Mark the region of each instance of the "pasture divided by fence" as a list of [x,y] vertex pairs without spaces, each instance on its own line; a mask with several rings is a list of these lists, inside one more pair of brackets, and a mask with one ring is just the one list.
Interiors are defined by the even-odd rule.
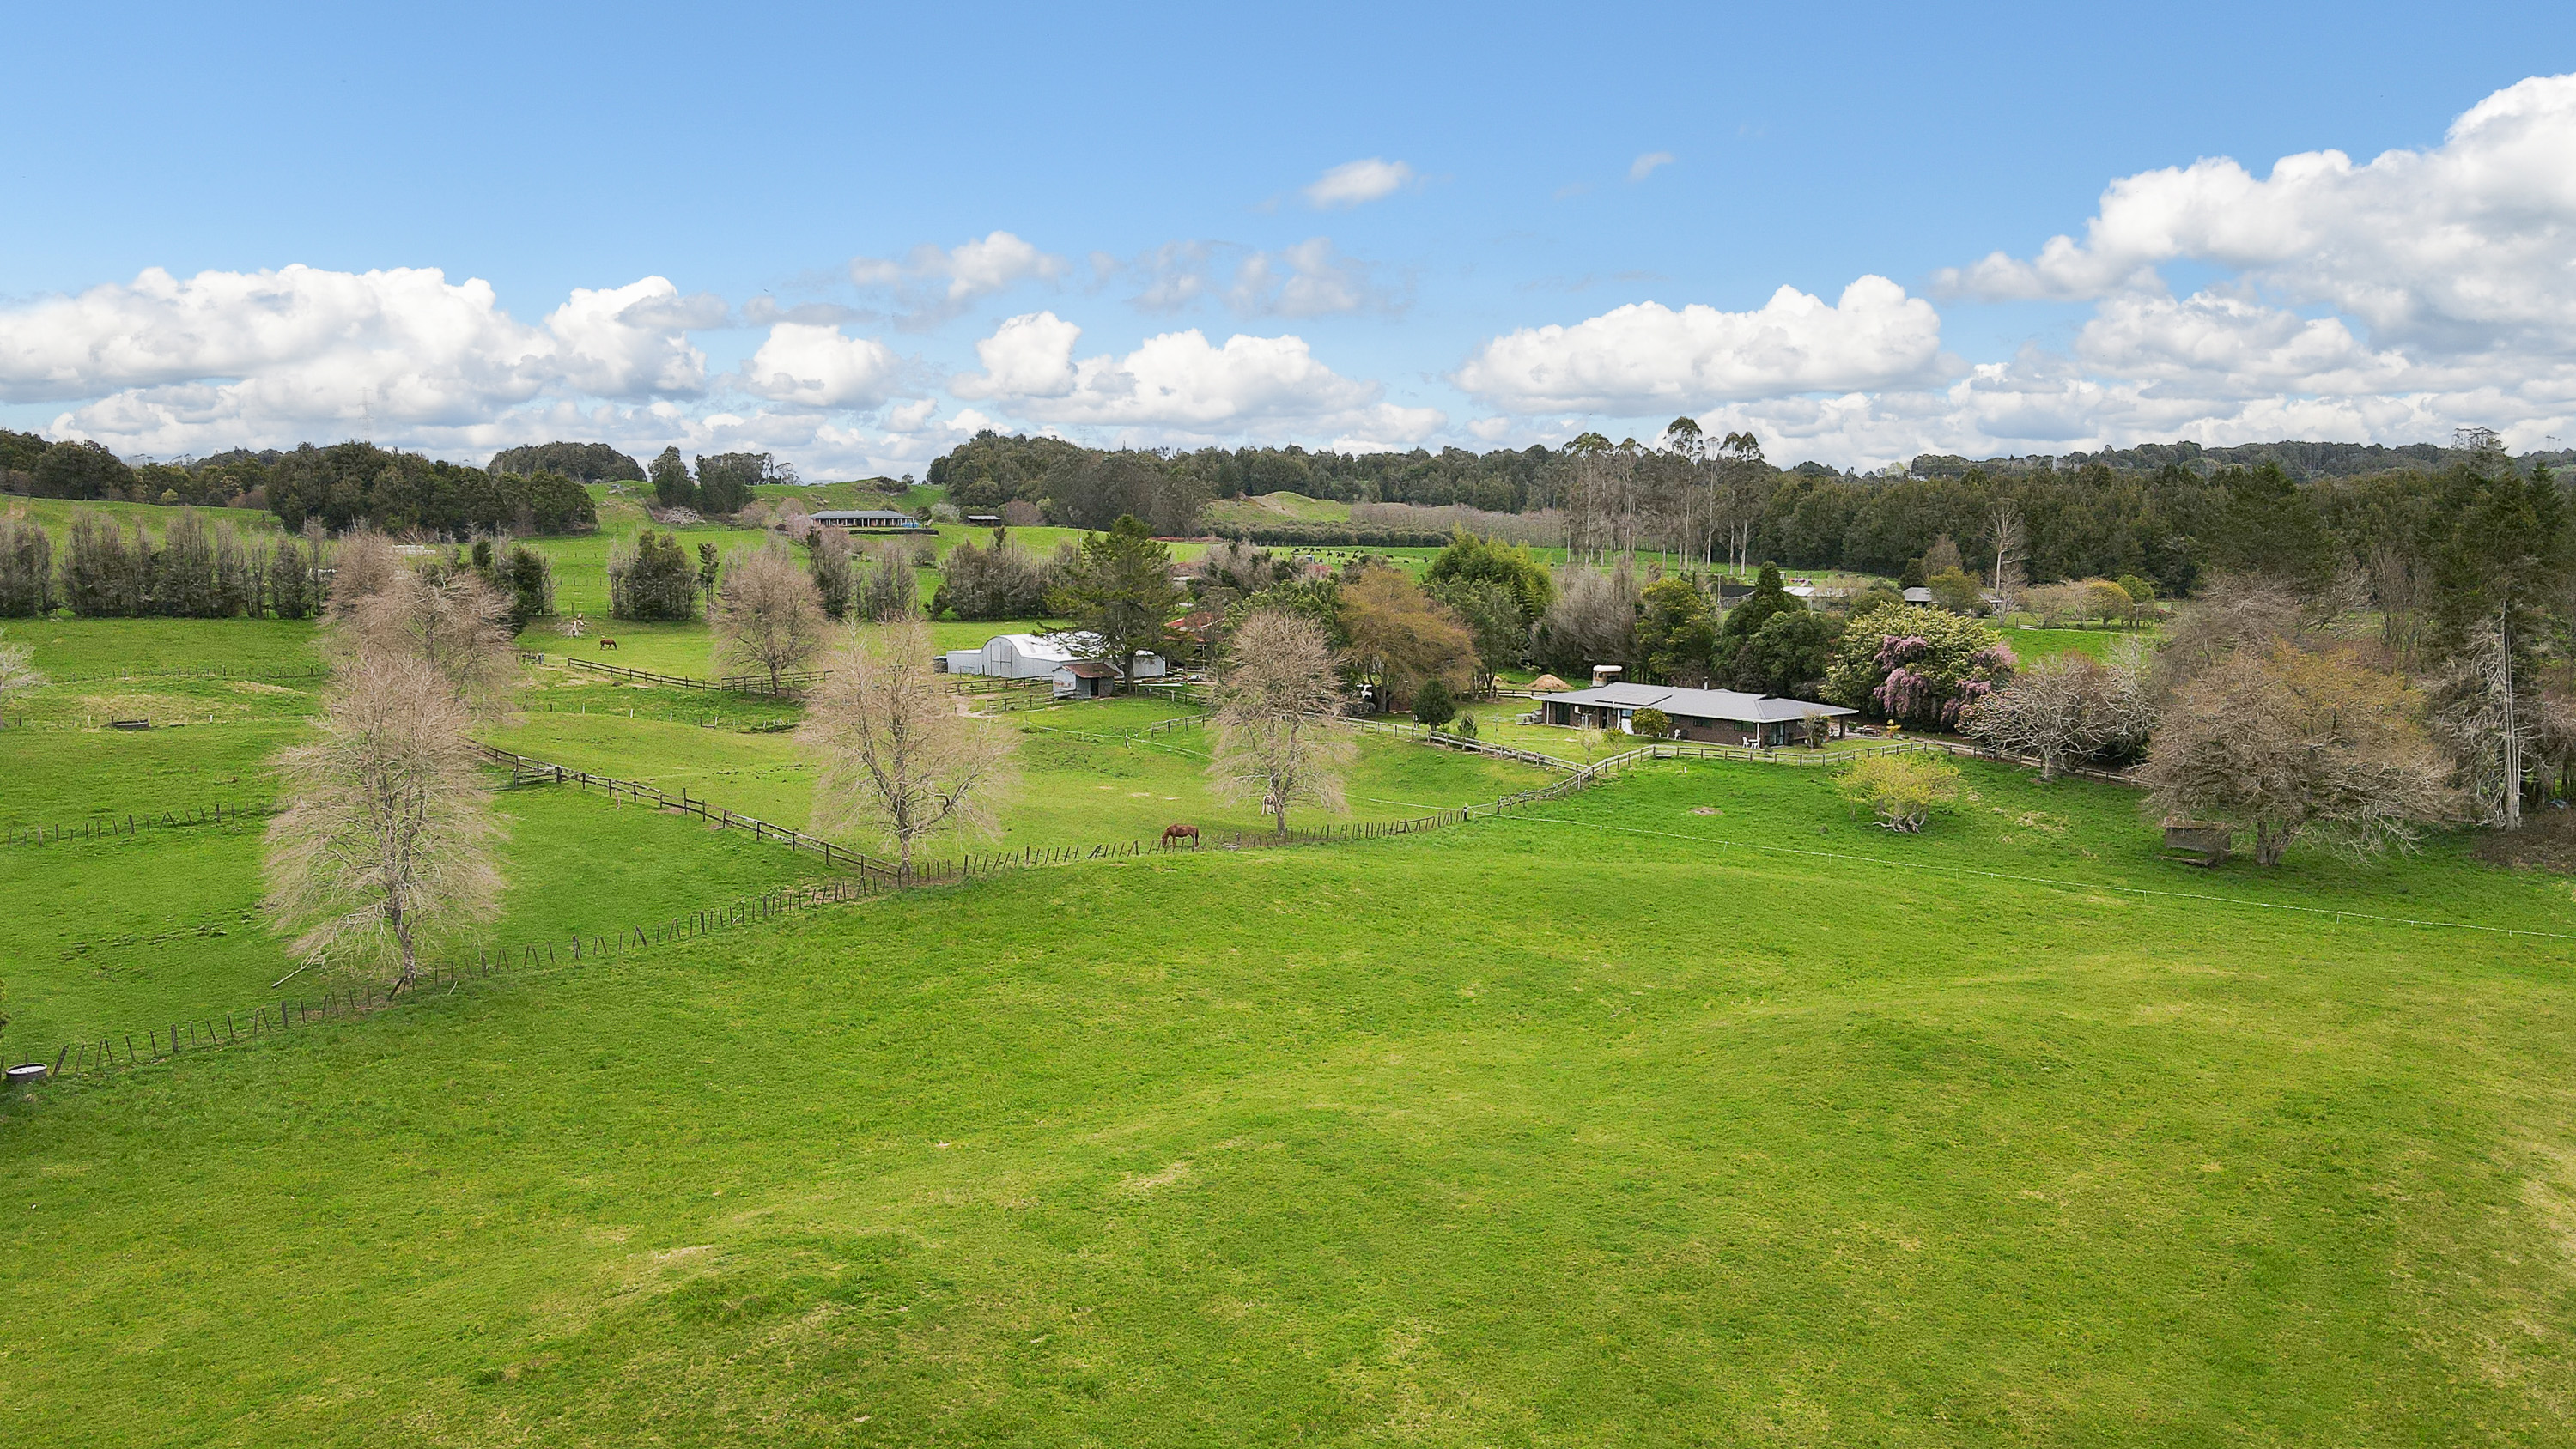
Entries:
[[830,865],[856,870],[863,875],[904,875],[895,864],[874,859],[816,836],[734,812],[681,792],[677,796],[649,784],[598,775],[538,760],[480,742],[471,742],[487,759],[511,769],[514,785],[561,784],[603,791],[610,799],[691,816],[723,828],[744,830],[759,839],[818,854]]
[[1052,678],[1027,679],[996,676],[945,674],[944,678],[954,692],[971,696],[1020,691],[1052,692]]
[[262,681],[270,680],[327,678],[331,672],[329,665],[318,663],[313,664],[250,669],[219,667],[178,667],[127,669],[46,675],[49,684],[62,685],[114,681],[189,679]]
[[[795,698],[806,688],[828,677],[828,672],[817,670],[781,672],[774,687],[769,675],[741,675],[712,680],[665,674],[568,656],[557,656],[565,666],[626,681],[676,688],[753,695],[776,698]],[[522,654],[523,659],[543,665],[549,657],[542,653]]]
[[[498,968],[574,965],[737,928],[794,909],[866,899],[910,888],[961,883],[1007,871],[1162,854],[1173,846],[1137,841],[966,854],[954,860],[906,866],[874,859],[823,839],[647,785],[572,770],[476,742],[483,755],[510,768],[516,784],[569,784],[606,793],[609,798],[679,813],[819,855],[856,872],[850,879],[785,888],[721,908],[630,927],[620,934],[573,935],[567,946],[552,941],[477,947],[475,962],[435,968],[410,984],[409,994],[492,974]],[[1948,741],[1908,739],[1832,752],[1657,740],[1580,767],[1547,757],[1381,725],[1388,732],[1454,747],[1482,748],[1569,770],[1565,778],[1491,801],[1404,820],[1211,836],[1213,848],[1237,850],[1340,843],[1415,834],[1565,797],[1655,760],[1706,759],[1827,767],[1870,756],[1938,753],[2010,758]],[[145,1049],[137,1052],[130,1033],[63,1045],[47,1075],[130,1066],[382,1009],[404,991],[398,984],[335,989],[316,1002],[298,996],[224,1015],[220,1032],[212,1015],[145,1029]],[[1159,722],[1148,730],[1196,726],[1203,715]],[[249,812],[220,806],[197,821],[238,817]],[[121,833],[155,824],[134,816]],[[166,825],[184,823],[166,811]],[[2095,776],[2131,783],[2105,771]]]
[[142,830],[216,824],[275,813],[279,805],[275,800],[244,805],[221,802],[185,810],[149,810],[138,813],[99,812],[89,820],[75,825],[41,824],[6,826],[5,845],[42,844],[132,837]]
[[[568,939],[474,946],[474,959],[425,969],[411,983],[359,984],[329,989],[318,999],[298,995],[146,1028],[140,1049],[129,1031],[62,1044],[51,1062],[33,1061],[48,1077],[136,1066],[365,1014],[446,986],[451,994],[461,983],[513,968],[547,969],[617,960],[649,948],[686,942],[819,905],[855,902],[911,888],[956,884],[1006,871],[1163,854],[1167,846],[1141,841],[983,853],[911,867],[882,866],[849,879],[790,887],[611,933],[572,933]],[[1455,810],[1407,820],[1213,836],[1187,849],[1258,849],[1335,843],[1413,834],[1468,818]],[[802,837],[808,848],[829,844]]]

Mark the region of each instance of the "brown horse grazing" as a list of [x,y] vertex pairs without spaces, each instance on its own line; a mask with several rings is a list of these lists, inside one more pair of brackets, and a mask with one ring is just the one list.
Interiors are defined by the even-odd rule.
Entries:
[[600,650],[615,650],[618,646],[618,642],[613,638],[603,636],[597,640]]
[[1175,841],[1186,837],[1192,849],[1198,848],[1199,840],[1199,832],[1195,825],[1176,823],[1167,827],[1162,837],[1161,844],[1163,848],[1172,848]]

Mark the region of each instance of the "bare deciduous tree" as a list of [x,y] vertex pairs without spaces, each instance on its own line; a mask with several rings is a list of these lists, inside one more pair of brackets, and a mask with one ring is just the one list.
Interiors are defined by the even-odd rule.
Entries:
[[409,572],[404,561],[391,542],[381,534],[362,530],[344,536],[332,550],[325,619],[336,624],[352,623],[361,605],[393,586]]
[[49,683],[48,677],[33,667],[31,646],[0,643],[0,725],[6,725],[5,712],[10,702],[20,695],[43,687]]
[[782,673],[799,668],[824,648],[828,627],[823,600],[807,570],[799,566],[783,546],[767,546],[735,560],[724,570],[714,620],[718,665],[766,672],[774,695]]
[[1220,796],[1257,803],[1284,835],[1292,805],[1315,805],[1338,812],[1345,809],[1339,772],[1356,755],[1355,745],[1331,720],[1343,703],[1330,643],[1323,628],[1311,619],[1282,610],[1263,609],[1246,616],[1231,642],[1231,667],[1221,688],[1215,721],[1217,747],[1208,772]]
[[908,870],[916,843],[935,832],[990,833],[996,826],[995,807],[1017,780],[1012,740],[996,726],[967,717],[932,669],[928,625],[914,620],[853,632],[834,658],[831,676],[811,697],[798,740],[819,758],[814,822],[823,831],[859,830],[878,834],[892,843],[901,866]]
[[2522,793],[2527,760],[2540,736],[2537,692],[2518,689],[2505,616],[2500,613],[2472,628],[2450,667],[2434,683],[2445,701],[2437,724],[2460,760],[2479,822],[2498,829],[2518,829],[2522,823]]
[[2211,580],[2175,622],[2155,656],[2158,692],[2168,694],[2242,649],[2268,650],[2276,643],[2304,644],[2315,626],[2309,600],[2288,585],[2258,577],[2231,575]]
[[2352,857],[2413,844],[2422,826],[2451,818],[2457,802],[2449,783],[2451,765],[2417,722],[2422,700],[2403,680],[2334,655],[2307,652],[2278,641],[2239,648],[2183,685],[2162,713],[2144,773],[2151,808],[2164,814],[2218,821],[2254,835],[2257,863],[2275,866],[2295,839],[2309,838]]
[[2008,496],[1999,495],[1990,504],[1986,520],[1986,538],[1995,551],[1991,584],[2007,611],[2012,607],[2021,582],[2019,558],[2027,537],[2023,514],[2017,501]]
[[2147,739],[2152,723],[2144,663],[2134,647],[2106,665],[2076,652],[2041,660],[2022,669],[2008,685],[1972,703],[1961,719],[1962,732],[2000,750],[2037,757],[2041,782],[2052,780],[2068,763],[2120,748],[2135,748]]
[[272,914],[299,934],[289,950],[305,960],[333,953],[363,961],[390,957],[406,983],[413,979],[426,935],[492,915],[503,885],[493,857],[500,834],[472,745],[464,738],[468,709],[447,678],[416,657],[368,652],[342,663],[316,723],[321,739],[284,750],[276,763],[287,808],[271,822],[266,866]]
[[368,594],[353,598],[333,624],[343,648],[358,654],[406,657],[419,661],[444,680],[473,713],[488,714],[502,708],[519,679],[510,598],[474,574],[461,570],[431,574],[398,565],[396,574]]

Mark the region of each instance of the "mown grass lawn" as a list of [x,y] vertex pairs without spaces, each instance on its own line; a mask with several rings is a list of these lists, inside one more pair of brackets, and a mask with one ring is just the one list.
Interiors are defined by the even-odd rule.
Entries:
[[366,1020],[93,1083],[53,1084],[0,1108],[0,1168],[16,1188],[0,1254],[11,1421],[100,1443],[1461,1444],[2564,1444],[2576,1395],[2571,945],[2107,891],[2127,881],[2264,900],[2569,930],[2566,882],[2474,867],[2450,846],[2343,878],[2310,861],[2276,877],[2162,867],[2121,792],[1971,771],[1978,799],[1913,840],[1858,827],[1811,777],[1764,766],[1664,767],[1539,813],[1371,845],[1074,867],[841,909],[588,970],[504,980]]

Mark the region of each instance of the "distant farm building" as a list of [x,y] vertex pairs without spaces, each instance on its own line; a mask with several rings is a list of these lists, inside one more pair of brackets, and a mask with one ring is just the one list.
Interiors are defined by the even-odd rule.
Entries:
[[1006,522],[1000,514],[974,513],[964,515],[964,523],[970,527],[992,529],[1004,527]]
[[912,514],[890,510],[831,509],[816,512],[810,515],[816,524],[856,532],[898,533],[907,532],[935,532]]
[[1058,666],[1051,675],[1054,697],[1059,698],[1100,698],[1114,690],[1118,673],[1109,663],[1093,660],[1078,660]]
[[[1061,667],[1076,663],[1104,663],[1098,640],[1090,635],[1068,633],[1064,634],[1003,634],[991,638],[978,650],[952,650],[938,658],[948,673],[1015,679],[1052,679]],[[1139,679],[1164,677],[1169,668],[1162,655],[1138,650],[1132,676]]]
[[1794,744],[1803,738],[1808,718],[1823,717],[1838,735],[1841,719],[1858,713],[1852,709],[1788,698],[1725,690],[1694,689],[1614,682],[1600,687],[1550,695],[1541,704],[1546,725],[1598,728],[1627,733],[1634,713],[1651,707],[1664,713],[1682,738],[1707,742],[1772,746]]

